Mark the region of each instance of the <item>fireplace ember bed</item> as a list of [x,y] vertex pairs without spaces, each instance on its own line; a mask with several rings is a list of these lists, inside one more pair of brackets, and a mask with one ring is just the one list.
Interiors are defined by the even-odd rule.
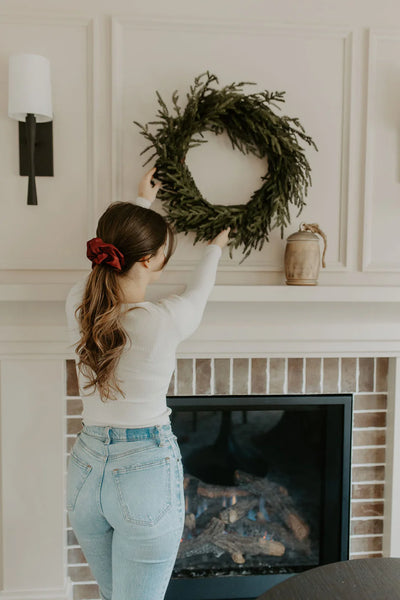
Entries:
[[352,394],[319,395],[280,395],[178,396],[168,397],[172,426],[181,450],[184,473],[185,505],[185,526],[166,600],[251,600],[288,577],[315,566],[348,559],[350,494]]

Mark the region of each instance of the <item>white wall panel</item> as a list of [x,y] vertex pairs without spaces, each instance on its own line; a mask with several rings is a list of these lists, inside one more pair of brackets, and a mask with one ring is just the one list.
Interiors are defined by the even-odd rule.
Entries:
[[[295,206],[291,211],[292,223],[285,232],[285,237],[296,230],[300,222],[318,222],[329,239],[328,267],[338,269],[346,267],[349,144],[349,111],[351,96],[351,31],[339,28],[279,26],[250,22],[225,22],[129,19],[115,18],[113,25],[113,164],[114,199],[131,200],[135,192],[135,183],[140,176],[144,160],[138,153],[148,145],[132,121],[147,122],[155,119],[158,106],[155,91],[159,91],[168,105],[172,107],[171,96],[175,88],[179,91],[184,105],[186,93],[195,76],[207,70],[218,75],[221,85],[242,81],[255,81],[258,86],[247,86],[246,93],[264,89],[286,91],[286,101],[280,113],[299,118],[308,133],[318,145],[319,153],[307,147],[307,154],[312,170],[313,185],[309,192],[306,207],[297,219]],[[188,157],[188,164],[203,194],[213,203],[231,204],[244,203],[260,184],[260,175],[266,171],[264,162],[232,150],[226,136],[214,137],[210,135],[208,145],[192,149]],[[261,252],[254,251],[241,269],[281,270],[285,243],[278,231],[274,231],[269,242]],[[181,234],[180,244],[171,264],[178,267],[191,264],[198,254],[198,249],[192,246],[193,234],[186,237]],[[237,250],[234,261],[230,261],[226,252],[220,266],[237,266],[242,254]]]
[[19,590],[42,590],[49,587],[54,589],[54,597],[58,597],[65,584],[65,549],[64,476],[65,466],[64,461],[65,409],[63,397],[65,388],[64,361],[60,359],[49,359],[45,360],[4,359],[1,364],[1,427],[2,521],[1,525],[4,556],[3,571],[3,587],[7,593]]
[[400,220],[400,44],[400,31],[385,31],[371,30],[369,42],[369,68],[366,161],[365,192],[363,268],[367,271],[400,271],[400,238],[398,229]]
[[51,68],[54,119],[53,124],[54,156],[54,177],[36,177],[38,206],[27,206],[27,195],[28,178],[19,176],[18,124],[7,116],[8,93],[0,94],[0,139],[9,141],[3,149],[0,165],[0,193],[4,218],[0,219],[0,269],[58,269],[87,268],[85,245],[93,225],[93,162],[94,158],[93,129],[93,24],[92,20],[67,18],[33,18],[0,19],[0,83],[3,90],[8,89],[8,55],[23,52],[42,54],[50,60]]

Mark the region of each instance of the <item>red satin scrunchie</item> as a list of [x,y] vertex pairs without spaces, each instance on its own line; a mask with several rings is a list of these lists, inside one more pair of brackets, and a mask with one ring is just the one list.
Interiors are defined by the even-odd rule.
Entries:
[[101,238],[96,237],[87,242],[87,256],[92,262],[92,270],[95,264],[99,264],[104,262],[116,270],[120,271],[125,263],[124,255],[112,244],[104,242]]

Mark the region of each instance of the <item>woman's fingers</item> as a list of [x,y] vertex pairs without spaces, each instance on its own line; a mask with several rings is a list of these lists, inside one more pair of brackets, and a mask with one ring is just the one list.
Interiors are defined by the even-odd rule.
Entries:
[[152,178],[156,170],[156,167],[154,167],[148,171],[144,176],[146,178],[150,181]]
[[152,186],[152,188],[157,190],[158,191],[162,186],[161,182],[155,179],[152,181],[154,175],[157,169],[158,168],[154,167],[148,171],[145,175],[144,177],[148,183],[148,184]]
[[229,237],[230,227],[228,227],[220,232],[214,239],[209,242],[209,244],[214,244],[218,245],[222,248],[223,248],[227,245]]

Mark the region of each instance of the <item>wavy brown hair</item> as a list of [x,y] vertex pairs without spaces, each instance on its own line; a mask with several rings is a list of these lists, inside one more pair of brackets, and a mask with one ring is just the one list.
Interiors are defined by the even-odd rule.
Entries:
[[128,202],[115,202],[110,204],[99,220],[95,237],[100,237],[104,242],[114,244],[124,255],[125,263],[120,272],[105,263],[92,264],[92,270],[88,277],[81,304],[76,309],[75,314],[80,326],[81,337],[75,350],[80,360],[77,365],[81,373],[89,380],[84,389],[93,387],[98,390],[102,401],[117,400],[116,392],[126,397],[124,392],[117,383],[115,372],[128,338],[133,343],[121,323],[121,301],[120,278],[137,262],[149,255],[154,256],[163,243],[168,242],[164,265],[167,263],[174,249],[174,234],[172,228],[162,216],[154,211]]

